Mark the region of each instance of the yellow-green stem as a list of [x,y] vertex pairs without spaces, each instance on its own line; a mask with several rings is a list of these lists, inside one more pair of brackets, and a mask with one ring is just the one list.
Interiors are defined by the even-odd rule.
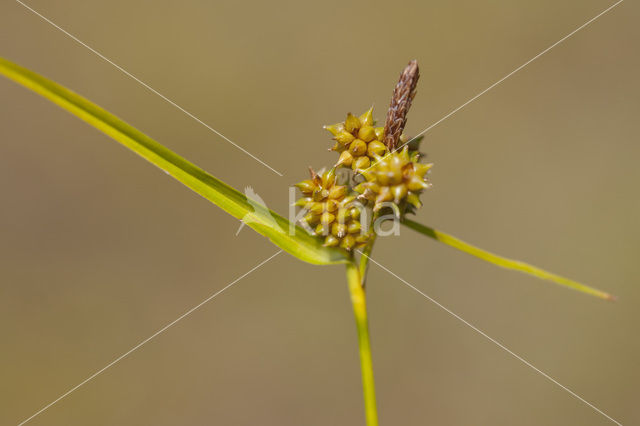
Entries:
[[376,402],[371,350],[368,326],[365,291],[362,285],[362,279],[358,267],[353,263],[347,263],[347,277],[350,295],[357,327],[359,350],[364,398],[365,414],[367,426],[378,426],[378,422]]
[[367,272],[368,268],[369,258],[373,249],[373,247],[377,235],[374,232],[371,239],[365,247],[361,254],[360,264],[359,268],[360,276],[362,282],[362,286],[365,287]]

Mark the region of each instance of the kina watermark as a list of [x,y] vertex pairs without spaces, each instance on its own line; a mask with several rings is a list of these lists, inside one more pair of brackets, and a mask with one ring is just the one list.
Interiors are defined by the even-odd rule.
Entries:
[[[374,212],[371,205],[355,196],[346,197],[340,202],[333,203],[322,199],[316,201],[311,197],[298,198],[298,189],[294,186],[288,187],[288,220],[278,220],[277,214],[270,210],[262,197],[256,192],[251,185],[244,188],[244,194],[249,205],[248,210],[241,219],[241,223],[235,233],[236,237],[245,226],[276,229],[280,232],[286,232],[291,236],[295,236],[297,227],[301,228],[311,235],[325,238],[331,235],[342,238],[349,234],[355,238],[373,233],[380,237],[400,235],[400,224],[401,212],[397,204],[392,201],[379,203],[379,208]],[[343,181],[341,176],[339,181]]]

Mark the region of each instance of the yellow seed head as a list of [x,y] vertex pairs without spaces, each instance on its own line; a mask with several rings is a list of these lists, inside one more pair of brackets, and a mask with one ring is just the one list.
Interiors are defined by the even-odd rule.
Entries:
[[358,131],[358,138],[364,141],[365,142],[370,142],[376,138],[375,129],[371,126],[362,126]]
[[367,149],[367,145],[364,141],[359,139],[355,139],[349,146],[349,151],[355,158],[363,156],[366,153]]
[[352,165],[353,170],[363,170],[369,167],[371,163],[370,158],[366,156],[362,156],[358,158],[357,158],[353,164]]
[[344,125],[346,131],[350,133],[351,133],[360,128],[361,124],[358,118],[353,115],[350,113],[348,113]]
[[337,136],[340,132],[344,130],[344,126],[341,122],[333,125],[326,125],[322,127],[327,130],[335,136]]
[[336,166],[344,166],[349,167],[351,166],[353,162],[353,158],[352,154],[348,151],[343,151],[340,156]]
[[374,121],[373,118],[373,105],[371,108],[364,113],[359,117],[359,120],[362,126],[372,126]]
[[386,147],[383,143],[378,140],[372,140],[368,145],[367,151],[367,155],[369,158],[373,158],[382,157],[386,151]]
[[[356,195],[349,195],[347,186],[336,184],[335,169],[331,169],[321,174],[316,173],[310,169],[311,179],[295,184],[304,195],[295,204],[306,209],[307,213],[302,220],[314,230],[313,234],[324,238],[324,245],[331,247],[340,247],[346,250],[363,247],[371,239],[371,232],[363,232],[363,225],[359,222],[360,214],[360,209],[355,206],[356,201]],[[368,160],[368,157],[359,157],[358,160]]]
[[408,152],[408,146],[400,151],[391,153],[380,159],[367,170],[361,173],[366,180],[353,189],[360,194],[360,199],[368,200],[373,206],[374,211],[380,210],[385,202],[392,202],[399,206],[401,213],[407,211],[409,205],[419,209],[420,205],[419,194],[429,186],[425,176],[432,164],[421,164],[417,162],[417,157],[410,156]]
[[350,143],[355,139],[354,135],[348,132],[344,131],[342,131],[336,135],[334,139],[340,143],[344,145],[348,145]]
[[[333,136],[337,143],[330,149],[341,154],[335,167],[350,167],[354,170],[363,170],[383,156],[388,152],[386,146],[383,142],[384,136],[384,127],[374,127],[373,112],[373,106],[358,118],[350,113],[347,116],[344,122],[331,125],[324,126]],[[368,160],[360,160],[365,157]],[[344,153],[348,151],[350,155]]]

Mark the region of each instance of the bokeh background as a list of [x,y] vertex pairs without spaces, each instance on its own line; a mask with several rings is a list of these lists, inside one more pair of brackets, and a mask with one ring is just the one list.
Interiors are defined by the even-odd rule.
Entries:
[[[288,186],[306,177],[306,166],[323,167],[336,159],[321,125],[342,120],[347,110],[358,114],[374,103],[382,120],[396,79],[409,59],[418,59],[422,75],[406,133],[417,133],[611,5],[610,1],[551,1],[241,2],[63,1],[30,0],[29,5],[284,174],[276,175],[20,5],[9,0],[0,4],[0,54],[77,91],[239,189],[250,186],[276,211],[287,212]],[[620,296],[619,303],[608,303],[480,262],[404,228],[400,237],[379,240],[374,258],[625,425],[640,424],[640,292],[638,288],[640,237],[638,110],[640,103],[638,5],[628,0],[427,133],[423,147],[435,166],[418,220],[485,248],[576,278]],[[17,424],[275,252],[275,247],[248,228],[235,237],[236,221],[94,129],[31,92],[0,77],[0,424]],[[342,267],[314,267],[282,254],[29,422],[34,425],[364,425],[355,331]],[[367,282],[381,425],[604,425],[612,423],[374,265]]]

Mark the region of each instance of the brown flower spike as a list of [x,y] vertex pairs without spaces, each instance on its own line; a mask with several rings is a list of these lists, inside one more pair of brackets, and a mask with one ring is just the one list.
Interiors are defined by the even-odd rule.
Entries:
[[397,84],[394,90],[390,105],[387,115],[384,130],[384,144],[391,153],[396,149],[406,123],[408,111],[416,94],[416,88],[419,77],[419,68],[416,60],[412,60],[403,71]]

